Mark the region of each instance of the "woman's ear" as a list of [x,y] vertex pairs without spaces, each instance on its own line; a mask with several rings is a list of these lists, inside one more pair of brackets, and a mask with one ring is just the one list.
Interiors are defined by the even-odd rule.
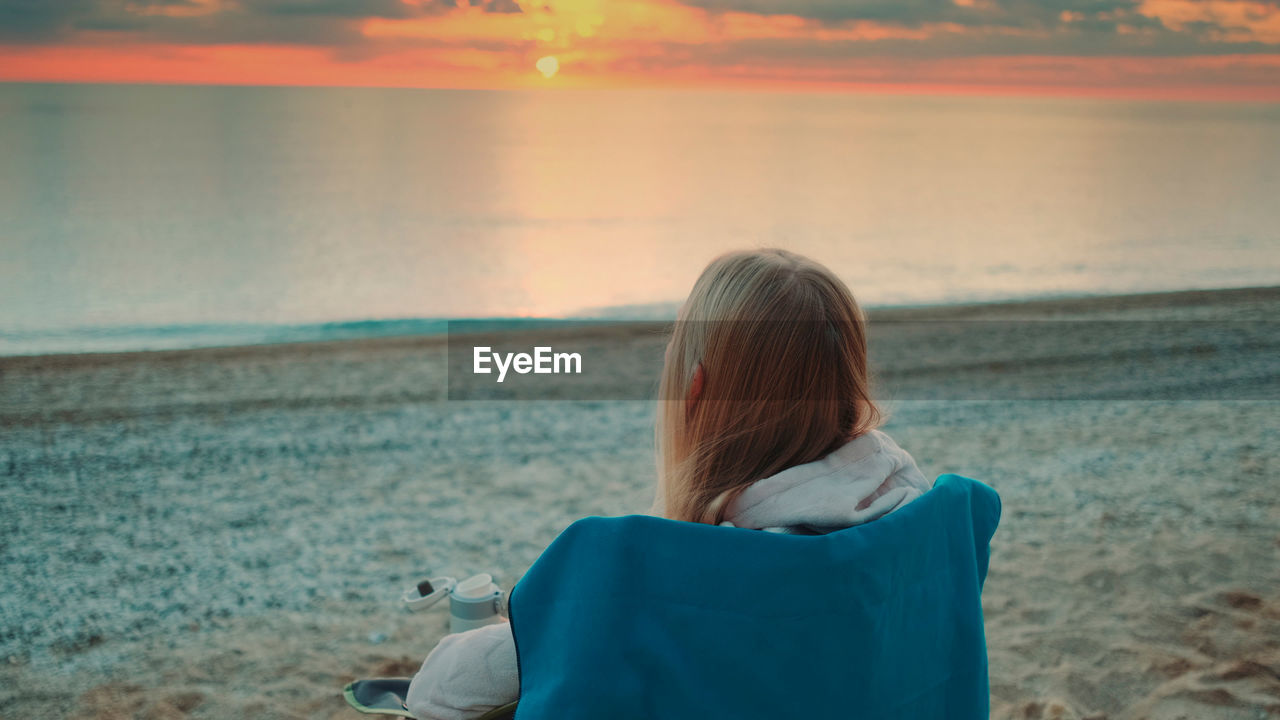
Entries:
[[688,393],[686,409],[687,413],[692,413],[702,393],[705,377],[704,368],[700,362],[695,369]]

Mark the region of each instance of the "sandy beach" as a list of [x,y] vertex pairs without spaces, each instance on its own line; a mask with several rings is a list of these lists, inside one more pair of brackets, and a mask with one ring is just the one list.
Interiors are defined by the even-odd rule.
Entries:
[[[653,496],[652,403],[629,398],[655,377],[663,339],[651,326],[623,325],[586,330],[579,340],[593,352],[633,358],[614,366],[619,390],[572,402],[511,397],[496,401],[450,400],[444,337],[423,337],[166,352],[0,358],[0,570],[0,718],[351,718],[339,690],[357,676],[412,674],[446,628],[445,612],[407,613],[398,600],[404,587],[427,575],[490,572],[508,589],[561,529],[581,516],[643,512]],[[875,311],[871,353],[890,417],[884,429],[914,456],[927,477],[953,472],[980,479],[1000,491],[1005,505],[984,595],[994,718],[1114,719],[1280,718],[1280,287]]]

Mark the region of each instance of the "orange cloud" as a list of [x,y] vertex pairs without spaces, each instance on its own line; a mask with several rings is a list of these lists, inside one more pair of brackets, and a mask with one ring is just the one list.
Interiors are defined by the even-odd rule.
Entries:
[[95,46],[83,47],[35,48],[0,47],[0,81],[195,84],[471,88],[480,87],[513,88],[536,86],[535,79],[525,68],[512,65],[506,55],[465,48],[418,49],[376,56],[357,63],[338,60],[325,48],[289,46],[203,46],[149,45],[124,48]]
[[1212,38],[1225,42],[1260,42],[1270,44],[1280,43],[1280,5],[1252,0],[1143,0],[1139,6],[1139,12],[1143,15],[1161,20],[1164,25],[1176,31],[1183,30],[1193,23],[1206,23],[1216,27],[1210,31]]
[[[0,80],[504,88],[537,87],[758,87],[794,89],[948,92],[1041,92],[1271,100],[1280,98],[1280,6],[1257,0],[1099,0],[1092,9],[1067,12],[1023,0],[956,0],[913,17],[916,5],[885,2],[875,17],[831,17],[829,10],[876,6],[874,2],[846,7],[823,0],[635,0],[351,0],[312,5],[262,0],[196,0],[186,3],[87,0],[76,4],[34,4],[28,16],[0,31]],[[551,79],[536,71],[536,61],[554,55],[560,68]]]

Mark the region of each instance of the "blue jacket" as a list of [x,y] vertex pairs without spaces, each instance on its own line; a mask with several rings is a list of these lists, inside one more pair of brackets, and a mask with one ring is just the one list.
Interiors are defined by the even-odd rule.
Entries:
[[510,611],[519,664],[521,693],[516,720],[628,719],[665,720],[781,718],[956,719],[987,718],[989,707],[987,661],[980,596],[988,565],[989,543],[999,521],[1000,499],[992,488],[959,475],[944,475],[916,501],[878,520],[821,536],[786,535],[637,516],[582,519],[564,530],[511,591]]

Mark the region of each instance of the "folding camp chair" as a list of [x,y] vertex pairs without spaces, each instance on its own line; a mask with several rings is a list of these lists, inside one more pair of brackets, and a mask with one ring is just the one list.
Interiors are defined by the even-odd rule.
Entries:
[[958,475],[942,475],[932,489],[904,507],[873,522],[822,535],[787,535],[638,516],[581,519],[553,542],[513,589],[508,605],[519,665],[520,697],[515,720],[730,720],[857,717],[863,720],[980,720],[989,716],[989,687],[980,593],[988,568],[989,543],[999,521],[1000,499],[990,487]]

